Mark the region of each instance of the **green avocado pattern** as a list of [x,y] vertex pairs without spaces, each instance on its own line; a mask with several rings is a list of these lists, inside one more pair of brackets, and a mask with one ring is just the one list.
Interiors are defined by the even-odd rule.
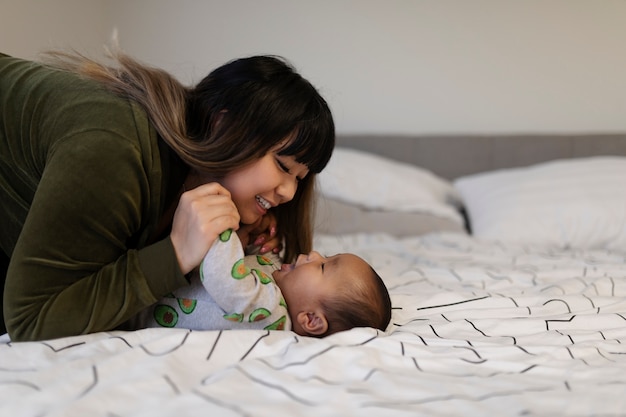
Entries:
[[273,265],[273,263],[271,259],[265,256],[261,255],[257,255],[256,257],[257,261],[260,265]]
[[261,283],[265,285],[270,283],[272,282],[272,278],[269,275],[262,271],[258,269],[252,269],[256,274],[256,275]]
[[232,233],[232,229],[228,229],[220,234],[219,237],[220,241],[225,242],[227,242],[230,238]]
[[271,313],[268,309],[264,308],[256,308],[250,315],[248,321],[251,323],[261,321],[267,318],[271,315]]
[[178,314],[175,309],[168,305],[160,304],[155,307],[154,312],[154,318],[159,325],[167,328],[175,327],[178,321]]
[[245,264],[243,259],[239,259],[233,266],[231,272],[232,277],[236,279],[242,279],[249,275],[251,271],[250,270]]
[[177,300],[179,306],[183,313],[187,314],[191,314],[195,309],[197,305],[197,300],[193,299],[182,298],[178,298]]
[[285,330],[286,320],[286,316],[282,316],[281,318],[269,325],[264,328],[264,330]]
[[230,313],[232,314],[227,314],[223,316],[223,318],[229,321],[239,323],[243,321],[243,319],[244,315],[241,313]]

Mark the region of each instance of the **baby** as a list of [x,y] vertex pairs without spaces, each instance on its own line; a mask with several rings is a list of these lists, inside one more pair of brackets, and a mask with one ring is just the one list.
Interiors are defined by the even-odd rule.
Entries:
[[354,254],[340,254],[326,258],[314,251],[306,255],[300,255],[294,264],[281,264],[278,256],[273,254],[244,256],[243,246],[237,234],[228,230],[220,235],[205,257],[197,273],[191,275],[190,286],[179,289],[131,319],[132,328],[157,327],[178,327],[196,330],[245,329],[292,330],[300,335],[322,337],[355,327],[372,327],[385,331],[391,316],[391,304],[388,292],[382,280],[369,264]]

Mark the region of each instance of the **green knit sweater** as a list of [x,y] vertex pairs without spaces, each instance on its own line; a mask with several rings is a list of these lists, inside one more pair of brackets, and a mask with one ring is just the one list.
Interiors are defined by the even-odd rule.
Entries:
[[188,284],[179,267],[168,233],[157,237],[157,226],[166,208],[176,197],[186,171],[182,163],[157,135],[145,112],[135,103],[105,91],[95,82],[84,80],[73,74],[48,68],[31,62],[0,55],[0,249],[10,257],[3,302],[5,320],[11,337],[14,341],[53,338],[113,329],[172,290]]

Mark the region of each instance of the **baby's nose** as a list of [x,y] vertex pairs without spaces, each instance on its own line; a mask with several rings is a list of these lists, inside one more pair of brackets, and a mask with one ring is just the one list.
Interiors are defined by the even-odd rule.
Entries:
[[314,260],[318,260],[323,258],[321,254],[319,252],[315,251],[311,251],[308,256],[308,260],[310,261]]

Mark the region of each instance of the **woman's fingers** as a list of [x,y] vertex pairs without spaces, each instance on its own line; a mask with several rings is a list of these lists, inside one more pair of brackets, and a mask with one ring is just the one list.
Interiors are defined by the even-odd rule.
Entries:
[[228,229],[237,229],[239,225],[239,214],[227,190],[217,183],[208,183],[184,193],[181,197],[174,216],[170,237],[182,272],[186,273],[198,266],[219,234]]
[[260,247],[260,253],[266,253],[270,251],[277,253],[282,249],[282,238],[278,236],[276,218],[273,213],[270,212],[265,215],[254,229],[250,231],[250,243]]

